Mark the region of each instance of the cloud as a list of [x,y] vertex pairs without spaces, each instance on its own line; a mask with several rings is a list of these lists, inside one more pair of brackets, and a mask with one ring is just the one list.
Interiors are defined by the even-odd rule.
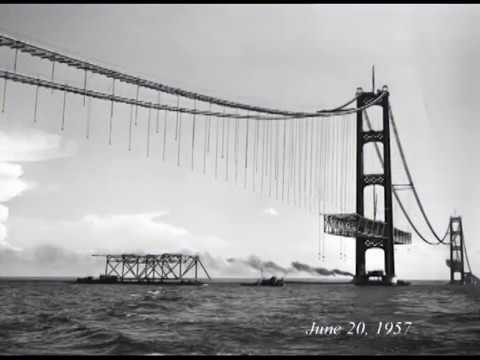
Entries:
[[[35,186],[35,182],[27,181],[22,179],[24,172],[22,166],[11,162],[21,162],[44,161],[73,155],[76,151],[76,144],[72,141],[66,141],[59,135],[51,134],[35,129],[20,130],[8,132],[0,131],[0,202],[7,202]],[[17,251],[21,249],[9,244],[6,239],[7,235],[7,230],[5,224],[8,217],[8,208],[1,204],[0,217],[0,247],[6,248]]]
[[0,130],[0,162],[26,162],[45,161],[53,159],[72,156],[77,150],[76,143],[72,140],[65,140],[62,136],[45,132],[37,129],[26,129],[19,131],[20,130],[5,132]]
[[274,216],[278,216],[279,214],[277,210],[273,208],[267,208],[265,209],[264,209],[263,213],[269,215]]
[[93,214],[87,215],[82,219],[96,230],[99,231],[108,231],[113,229],[129,231],[133,229],[147,233],[151,232],[155,232],[162,235],[170,237],[177,237],[189,235],[189,233],[186,229],[163,222],[158,221],[167,213],[163,212],[157,213],[124,214],[117,215],[110,214],[108,215],[103,215]]
[[94,257],[87,253],[75,252],[49,244],[37,245],[39,246],[30,247],[20,252],[7,248],[0,249],[0,261],[4,267],[3,274],[10,276],[69,276],[98,275],[104,268],[104,258]]
[[34,187],[34,183],[25,181],[20,178],[23,174],[23,169],[21,165],[8,163],[4,162],[5,163],[0,163],[0,202],[6,202],[19,195],[30,188]]
[[196,252],[214,249],[220,252],[228,248],[229,244],[223,238],[210,234],[193,235],[186,227],[168,222],[166,210],[158,212],[111,214],[104,214],[92,213],[74,220],[34,218],[25,218],[17,217],[11,221],[11,226],[15,231],[13,240],[20,246],[28,247],[34,244],[49,244],[60,247],[67,243],[69,244],[69,249],[77,251],[118,253],[119,252],[135,252],[139,250],[150,253],[159,253],[185,251]]

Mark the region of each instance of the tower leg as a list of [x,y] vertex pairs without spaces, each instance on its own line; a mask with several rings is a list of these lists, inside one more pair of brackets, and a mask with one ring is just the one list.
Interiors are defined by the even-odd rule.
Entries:
[[[364,121],[362,112],[357,112],[357,118],[356,151],[357,155],[356,176],[356,210],[357,214],[363,217],[365,212],[364,201],[364,190],[366,186],[373,185],[380,185],[384,187],[384,216],[385,228],[382,246],[384,253],[384,258],[385,274],[384,281],[389,284],[395,276],[394,258],[393,217],[391,166],[390,144],[389,101],[388,102],[389,93],[385,87],[382,91],[384,96],[380,102],[374,105],[382,107],[382,117],[383,129],[378,131],[373,130],[367,131],[363,129]],[[364,152],[363,148],[366,143],[372,141],[383,143],[383,174],[364,174]],[[365,243],[368,239],[364,237],[356,237],[356,264],[355,283],[363,283],[367,281],[365,252],[367,251],[367,247]],[[371,101],[380,94],[372,92],[363,92],[360,87],[357,91],[357,108],[361,107]]]

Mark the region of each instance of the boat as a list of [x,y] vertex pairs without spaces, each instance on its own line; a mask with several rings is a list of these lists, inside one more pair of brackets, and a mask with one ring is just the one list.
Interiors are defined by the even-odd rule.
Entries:
[[263,277],[263,269],[260,269],[261,273],[261,275],[260,279],[255,282],[251,283],[240,283],[241,286],[269,286],[280,287],[285,285],[284,279],[282,278],[278,278],[275,276],[270,277],[272,278],[267,279]]
[[95,278],[91,276],[89,276],[81,278],[77,278],[76,281],[78,283],[98,283],[105,284],[118,283],[120,279],[116,276],[108,275],[103,275],[103,274],[98,277],[100,278]]
[[280,287],[285,285],[284,279],[282,278],[279,279],[274,276],[270,277],[272,278],[266,279],[264,278],[260,279],[253,283],[240,283],[241,286],[269,286]]

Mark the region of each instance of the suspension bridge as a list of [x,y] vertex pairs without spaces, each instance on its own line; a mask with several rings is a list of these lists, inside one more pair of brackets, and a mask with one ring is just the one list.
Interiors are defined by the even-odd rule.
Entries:
[[[161,142],[161,157],[163,162],[174,161],[179,166],[234,183],[247,189],[318,215],[319,219],[319,257],[324,261],[325,247],[324,234],[338,236],[342,250],[345,239],[350,238],[355,240],[355,283],[360,284],[368,283],[365,253],[372,248],[382,249],[384,254],[385,284],[395,284],[395,246],[412,244],[412,234],[404,229],[394,228],[394,206],[396,206],[418,238],[430,245],[450,245],[450,258],[448,262],[452,283],[475,284],[479,282],[471,270],[460,217],[451,217],[445,232],[440,236],[431,223],[415,186],[403,149],[390,101],[390,93],[387,85],[376,90],[373,76],[371,92],[357,87],[354,97],[341,105],[327,109],[315,109],[308,112],[264,107],[236,102],[170,86],[145,78],[135,76],[7,35],[0,35],[0,47],[8,49],[12,57],[11,68],[0,69],[0,79],[4,79],[0,111],[4,112],[8,106],[8,84],[14,82],[33,87],[32,122],[37,123],[41,121],[39,102],[41,93],[60,92],[63,97],[59,130],[63,132],[68,125],[66,110],[73,97],[80,97],[88,110],[85,122],[85,137],[89,139],[91,128],[90,110],[94,101],[108,104],[106,143],[112,145],[112,132],[123,126],[128,132],[128,152],[133,150],[132,138],[140,121],[146,121],[145,153],[148,158],[151,154],[152,136],[157,136]],[[420,231],[399,195],[400,191],[410,191],[421,214],[421,221],[427,225],[428,233]],[[404,172],[408,180],[407,184],[394,184],[392,178],[392,134]],[[23,67],[21,72],[22,58],[28,56],[50,67],[49,76],[33,74]],[[78,82],[59,81],[57,74],[60,66],[76,71]],[[93,75],[110,84],[107,93],[89,82]],[[128,124],[120,124],[114,120],[118,111],[129,111]],[[373,122],[368,113],[380,108],[381,114],[378,124]],[[381,166],[379,171],[369,172],[366,165],[374,161]],[[368,158],[365,147],[374,145],[376,159]],[[373,202],[368,210],[367,189],[371,189]],[[140,117],[142,110],[146,115],[146,119]]]

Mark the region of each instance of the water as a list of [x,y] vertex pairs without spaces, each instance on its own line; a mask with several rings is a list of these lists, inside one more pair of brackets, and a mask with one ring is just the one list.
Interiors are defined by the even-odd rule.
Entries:
[[[217,283],[199,287],[192,286],[92,285],[66,283],[61,281],[1,280],[0,285],[0,354],[475,354],[480,352],[480,308],[479,304],[480,292],[440,283],[416,283],[406,287],[358,287],[347,285],[289,284],[284,288],[244,287],[230,283]],[[406,335],[375,335],[379,321],[409,321],[413,323]],[[345,329],[335,336],[306,336],[306,330],[312,328],[312,321],[322,325],[342,325]],[[368,335],[347,335],[349,321],[365,321]]]

